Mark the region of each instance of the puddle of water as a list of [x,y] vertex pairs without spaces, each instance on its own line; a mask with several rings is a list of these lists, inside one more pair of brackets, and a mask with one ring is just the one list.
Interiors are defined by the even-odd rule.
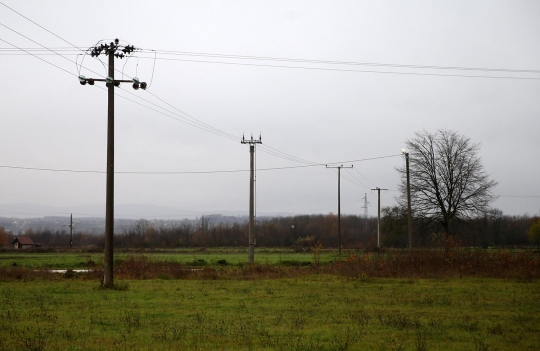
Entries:
[[[56,269],[52,270],[48,270],[49,273],[65,273],[68,271],[65,269]],[[90,269],[74,269],[73,272],[78,273],[84,273],[94,271]],[[190,271],[201,271],[204,269],[185,269],[183,270]],[[36,271],[38,271],[37,269]]]
[[[65,269],[57,269],[53,270],[48,270],[49,273],[65,273],[68,271]],[[76,269],[71,271],[79,273],[89,272],[93,270],[87,269]]]

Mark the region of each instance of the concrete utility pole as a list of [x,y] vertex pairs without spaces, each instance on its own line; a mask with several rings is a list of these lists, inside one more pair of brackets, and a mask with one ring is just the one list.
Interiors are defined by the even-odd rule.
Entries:
[[134,46],[130,45],[124,46],[119,44],[119,40],[116,38],[114,43],[106,44],[103,43],[89,49],[91,57],[97,57],[102,54],[109,56],[108,75],[107,79],[101,79],[87,78],[81,75],[79,79],[81,85],[93,85],[97,81],[105,82],[108,89],[108,118],[107,141],[107,159],[106,192],[105,244],[104,273],[103,287],[110,288],[114,287],[113,280],[113,255],[114,203],[114,87],[119,87],[121,82],[132,83],[135,90],[140,88],[144,90],[148,85],[144,82],[140,83],[138,77],[131,80],[114,80],[114,58],[122,58],[126,55],[130,54],[136,50]]
[[248,261],[251,265],[254,261],[254,221],[255,213],[254,209],[255,181],[255,169],[254,162],[255,144],[262,144],[261,137],[260,135],[259,140],[253,139],[253,136],[251,136],[251,140],[246,140],[243,136],[241,143],[250,145],[250,192],[249,215],[249,234],[248,238],[249,244]]
[[335,167],[328,167],[326,164],[326,168],[337,168],[338,170],[338,255],[341,255],[341,226],[340,205],[340,172],[341,168],[353,168],[353,164],[349,167],[344,167],[343,165]]
[[[70,215],[70,224],[68,225],[67,226],[70,228],[70,248],[72,248],[73,244],[73,231],[74,227],[80,222],[75,223],[75,226],[73,223],[73,218],[71,213]],[[63,225],[64,226],[66,226],[67,225]]]
[[389,190],[387,189],[382,189],[378,187],[375,188],[370,190],[377,190],[378,194],[378,212],[377,231],[377,248],[380,248],[380,191],[383,190]]
[[70,248],[72,248],[73,244],[73,221],[72,214],[70,214],[70,226],[69,224],[70,230]]
[[405,155],[406,163],[406,167],[407,189],[408,211],[408,223],[409,245],[409,249],[413,249],[413,240],[412,219],[411,199],[410,190],[410,183],[409,162],[409,154],[405,149],[401,149],[402,153]]

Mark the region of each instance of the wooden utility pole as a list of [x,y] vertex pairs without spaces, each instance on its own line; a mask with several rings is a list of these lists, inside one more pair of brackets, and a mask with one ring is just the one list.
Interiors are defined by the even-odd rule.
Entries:
[[254,261],[254,229],[255,206],[254,202],[255,188],[255,169],[254,160],[255,148],[255,144],[262,144],[261,137],[257,140],[253,140],[253,136],[251,136],[251,140],[246,140],[243,136],[241,143],[250,145],[250,189],[249,212],[249,233],[248,240],[249,244],[248,255],[248,261],[251,265]]
[[108,82],[108,107],[107,142],[106,199],[105,232],[105,246],[104,269],[104,275],[103,286],[110,289],[114,286],[113,279],[113,253],[114,249],[113,244],[114,216],[114,83],[114,51],[117,50],[113,47],[108,49],[109,65],[108,78],[113,82]]
[[377,231],[377,248],[380,248],[380,191],[383,190],[389,190],[387,189],[382,189],[378,187],[375,188],[370,190],[377,190],[378,194],[378,212]]
[[335,167],[329,167],[326,164],[326,168],[337,168],[338,170],[338,255],[341,255],[341,223],[340,202],[340,172],[341,168],[353,168],[353,164],[349,167],[344,167],[343,165]]
[[106,191],[105,239],[104,266],[104,273],[103,286],[106,288],[113,288],[113,252],[114,208],[114,88],[119,87],[121,82],[133,83],[133,88],[136,90],[140,88],[144,90],[148,85],[144,82],[140,83],[137,77],[132,80],[114,80],[114,58],[122,58],[136,50],[132,45],[123,46],[119,44],[119,40],[115,39],[114,43],[98,45],[89,49],[91,57],[97,57],[102,54],[109,56],[108,75],[107,79],[101,79],[87,78],[81,75],[79,79],[81,85],[93,85],[97,81],[105,82],[108,89],[108,107],[107,140],[107,158]]
[[406,163],[406,171],[407,191],[408,213],[408,225],[409,245],[409,249],[413,249],[413,240],[412,219],[411,197],[410,190],[410,182],[409,161],[409,153],[404,150],[406,149],[402,149],[402,153],[405,155]]

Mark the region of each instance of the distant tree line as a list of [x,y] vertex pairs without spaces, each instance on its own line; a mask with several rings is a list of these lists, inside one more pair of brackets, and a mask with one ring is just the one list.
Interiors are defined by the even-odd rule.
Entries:
[[[122,233],[115,235],[115,248],[171,248],[194,247],[236,247],[247,246],[248,238],[248,222],[236,223],[212,223],[209,217],[202,216],[196,224],[189,222],[173,225],[154,225],[149,221],[141,220],[124,229]],[[333,214],[326,215],[301,215],[293,217],[282,217],[266,218],[257,220],[255,235],[257,246],[272,247],[291,247],[299,251],[308,251],[319,242],[324,248],[336,248],[338,239],[337,224],[337,216]],[[534,223],[538,223],[538,217],[504,215],[500,210],[492,210],[484,216],[452,223],[453,235],[458,241],[460,245],[478,247],[509,247],[535,244],[529,234]],[[377,219],[346,215],[341,218],[341,235],[343,248],[358,248],[371,249],[376,247],[377,237]],[[381,227],[381,246],[389,248],[403,248],[408,246],[407,221],[406,209],[396,206],[382,208]],[[431,221],[416,218],[413,222],[415,247],[432,247],[443,246],[447,229]],[[29,229],[18,235],[26,235],[44,247],[69,247],[69,233],[64,230],[60,231]],[[87,247],[104,248],[104,234],[94,235],[76,231],[73,235],[73,244],[77,247]],[[13,234],[1,229],[0,234],[0,246],[9,246],[13,240]]]
[[[530,241],[529,228],[537,221],[538,217],[503,215],[502,211],[495,209],[488,211],[485,215],[463,220],[453,220],[452,225],[452,235],[462,246],[479,247],[508,247],[530,245],[535,243]],[[381,222],[382,241],[386,247],[404,247],[408,246],[407,223],[407,210],[403,207],[395,206],[382,209],[383,216]],[[447,235],[447,228],[427,218],[413,218],[414,246],[422,247],[444,246]]]

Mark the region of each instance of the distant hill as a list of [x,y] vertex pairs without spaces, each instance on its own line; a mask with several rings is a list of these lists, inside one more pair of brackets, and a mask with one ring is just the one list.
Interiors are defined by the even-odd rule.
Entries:
[[[104,232],[105,220],[105,207],[100,205],[81,205],[68,208],[26,203],[15,203],[11,204],[0,205],[0,226],[15,234],[21,233],[30,228],[37,230],[65,231],[69,233],[70,214],[73,213],[74,232],[85,232],[91,234],[100,234]],[[115,233],[120,233],[132,226],[137,220],[144,219],[150,221],[156,228],[165,225],[178,225],[187,222],[197,224],[202,216],[209,217],[211,224],[228,223],[242,223],[248,220],[247,211],[202,211],[178,209],[167,207],[138,204],[120,204],[115,206],[115,218],[114,229]],[[259,213],[257,219],[285,216],[295,216],[290,213]]]

